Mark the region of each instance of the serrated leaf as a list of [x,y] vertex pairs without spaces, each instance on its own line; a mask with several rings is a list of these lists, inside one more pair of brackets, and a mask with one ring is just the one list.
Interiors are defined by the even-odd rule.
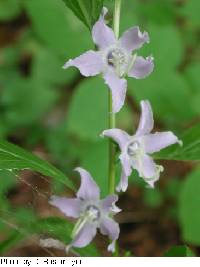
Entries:
[[194,160],[200,160],[200,125],[197,125],[189,129],[181,136],[179,136],[179,139],[183,141],[183,146],[179,146],[178,144],[171,146],[154,155],[155,158],[158,159],[177,160],[189,161]]
[[191,257],[195,256],[192,250],[186,246],[182,245],[184,246],[175,246],[171,248],[166,252],[164,253],[164,257]]
[[101,12],[103,5],[103,0],[63,0],[65,3],[84,24],[90,29],[91,29],[93,25],[96,21],[98,18]]
[[46,161],[29,152],[28,152],[21,148],[17,146],[6,141],[1,140],[0,143],[0,169],[3,170],[13,170],[11,169],[17,170],[30,169],[34,171],[36,171],[46,176],[48,176],[58,180],[59,181],[64,184],[71,189],[74,189],[73,183],[60,171],[52,165]]
[[200,196],[199,191],[200,193],[200,169],[198,168],[188,175],[183,183],[182,186],[180,193],[179,202],[179,219],[181,228],[182,236],[185,241],[190,243],[194,245],[200,245],[200,215],[199,210]]

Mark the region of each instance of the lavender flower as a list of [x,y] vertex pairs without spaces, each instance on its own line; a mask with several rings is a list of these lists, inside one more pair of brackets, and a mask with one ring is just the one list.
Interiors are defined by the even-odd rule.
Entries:
[[112,93],[113,112],[118,112],[124,104],[127,87],[127,81],[123,78],[127,75],[138,79],[146,78],[153,70],[154,66],[152,57],[147,57],[146,59],[136,54],[132,55],[132,52],[142,47],[144,43],[149,43],[149,37],[147,32],[142,33],[138,27],[133,27],[126,31],[118,41],[112,29],[105,24],[104,17],[107,12],[107,8],[103,8],[102,14],[93,27],[92,32],[92,36],[94,43],[98,46],[99,51],[90,50],[75,59],[67,61],[63,67],[65,69],[71,66],[77,67],[83,76],[96,76],[97,74],[102,73],[106,84],[108,85]]
[[138,171],[140,177],[144,179],[150,187],[154,187],[154,183],[159,179],[160,174],[163,170],[162,166],[156,164],[153,160],[148,154],[153,154],[151,153],[157,152],[166,147],[176,143],[182,144],[174,134],[170,131],[166,132],[161,132],[149,133],[152,131],[154,123],[153,119],[153,115],[150,103],[147,100],[140,103],[142,112],[138,128],[134,136],[129,136],[126,132],[119,129],[113,129],[105,130],[102,135],[113,138],[119,145],[121,151],[120,158],[119,156],[122,166],[122,170],[120,184],[116,187],[117,191],[126,191],[128,184],[128,178],[131,174],[132,168]]
[[50,204],[58,208],[66,215],[74,218],[78,218],[77,222],[72,233],[72,241],[69,247],[83,247],[89,244],[92,240],[96,234],[98,228],[100,228],[100,232],[105,235],[108,235],[112,243],[108,246],[108,250],[113,252],[115,248],[114,244],[118,237],[120,232],[118,223],[115,222],[112,218],[112,216],[121,211],[115,204],[118,199],[117,195],[109,195],[104,199],[100,201],[100,192],[99,188],[89,173],[85,170],[81,168],[74,169],[79,172],[81,177],[81,185],[76,195],[76,198],[69,198],[53,196],[50,201]]

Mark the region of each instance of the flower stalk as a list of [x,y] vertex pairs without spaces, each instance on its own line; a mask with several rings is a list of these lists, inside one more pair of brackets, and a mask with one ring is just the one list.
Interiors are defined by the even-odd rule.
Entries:
[[[109,193],[112,194],[114,193],[115,189],[115,159],[116,149],[115,144],[111,141],[113,140],[109,140],[109,168],[108,172],[109,182]],[[116,39],[118,39],[119,35],[120,16],[121,4],[121,0],[115,0],[114,12],[113,23],[113,28]],[[115,113],[113,112],[112,103],[112,94],[110,90],[109,92],[109,112],[108,116],[109,116],[108,120],[109,120],[108,124],[110,129],[113,128],[115,128],[116,120]]]

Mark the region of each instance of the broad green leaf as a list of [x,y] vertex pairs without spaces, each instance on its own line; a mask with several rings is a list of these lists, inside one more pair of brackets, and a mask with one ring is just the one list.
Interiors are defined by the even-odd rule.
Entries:
[[185,241],[194,245],[200,245],[200,215],[199,210],[200,196],[199,191],[200,193],[200,169],[198,168],[187,176],[184,181],[180,192],[179,203],[179,218],[182,235],[182,236]]
[[21,8],[21,0],[1,0],[0,3],[0,21],[3,21],[11,19],[15,17],[20,14]]
[[187,67],[184,72],[184,76],[187,80],[190,86],[192,92],[195,93],[199,91],[200,85],[200,75],[199,77],[200,69],[200,63],[198,62],[194,62],[188,66]]
[[102,78],[96,77],[94,78],[90,78],[83,81],[78,87],[74,93],[72,100],[70,104],[69,109],[67,116],[68,126],[68,132],[80,138],[88,140],[99,140],[99,136],[102,132],[107,126],[107,120],[108,115],[107,111],[108,101],[108,89],[105,85]]
[[184,76],[187,81],[188,85],[190,88],[190,90],[192,93],[190,97],[190,101],[193,106],[193,108],[199,116],[200,108],[199,110],[200,94],[200,74],[199,76],[200,70],[200,63],[193,63],[187,67],[184,72]]
[[[172,130],[175,128],[178,129],[182,127],[188,121],[193,119],[196,113],[193,109],[192,103],[188,100],[191,95],[187,84],[180,74],[174,72],[174,73],[168,71],[166,76],[166,72],[159,73],[156,67],[154,71],[147,79],[139,80],[129,79],[129,92],[138,102],[144,99],[148,99],[151,103],[155,119],[160,120]],[[182,103],[187,103],[187,110],[183,104]]]
[[186,246],[182,245],[183,246],[175,246],[171,248],[166,252],[165,252],[163,256],[166,257],[191,257],[195,256],[192,250]]
[[[121,12],[120,29],[120,36],[128,29],[136,25],[139,25],[139,23],[138,19],[137,14],[135,11],[133,12],[138,4],[137,0],[134,0],[130,1],[123,1],[121,8]],[[114,1],[109,1],[110,5],[110,7],[106,2],[106,7],[108,7],[110,11],[111,10],[113,9],[113,5]]]
[[72,189],[74,189],[74,187],[72,183],[62,172],[57,169],[52,165],[46,161],[40,158],[35,155],[30,153],[19,147],[6,141],[1,140],[0,143],[0,169],[3,170],[12,170],[12,169],[16,170],[31,169],[31,170],[39,172],[44,175],[47,176],[51,177],[58,180],[67,186]]
[[[141,17],[145,18],[145,21],[154,23],[160,25],[162,25],[171,24],[175,22],[175,7],[174,9],[175,4],[170,0],[161,0],[163,1],[157,0],[150,0],[152,1],[144,2],[136,1],[132,1],[130,2],[134,2],[133,7],[136,11],[136,12],[140,18]],[[127,2],[127,6],[129,6],[129,2]]]
[[38,80],[42,83],[46,83],[54,85],[67,84],[71,83],[76,77],[77,76],[77,72],[76,70],[71,68],[66,71],[66,70],[62,69],[63,62],[61,58],[55,53],[51,53],[53,52],[45,47],[43,47],[38,50],[33,59],[32,66],[32,75],[34,79]]
[[[149,99],[152,105],[155,117],[171,128],[178,128],[193,118],[198,113],[194,109],[192,103],[187,100],[193,96],[186,81],[180,73],[176,71],[183,58],[183,46],[179,32],[173,26],[166,26],[162,27],[157,25],[149,25],[146,30],[149,32],[150,39],[150,43],[145,45],[142,49],[138,50],[138,54],[143,54],[144,56],[153,55],[155,63],[155,67],[153,73],[145,79],[139,80],[129,79],[129,93],[139,101],[143,99]],[[187,103],[187,108],[186,110],[182,103]],[[171,55],[173,50],[173,56]]]
[[103,0],[63,0],[65,3],[74,13],[89,29],[91,29],[93,25],[97,20],[101,12],[103,5]]
[[[146,56],[151,55],[155,58],[155,68],[154,72],[161,73],[168,77],[168,73],[178,67],[179,63],[180,64],[184,54],[184,48],[181,37],[180,32],[176,28],[171,25],[162,26],[160,25],[149,24],[145,29],[149,34],[150,39],[150,43],[143,46],[142,49],[138,50],[138,55],[142,53]],[[160,77],[160,83],[163,81]]]
[[187,18],[186,19],[190,25],[199,26],[200,24],[199,14],[200,6],[200,1],[198,0],[189,0],[185,2],[180,11],[182,15],[183,15]]
[[163,200],[163,196],[160,190],[156,188],[153,190],[152,190],[148,188],[144,190],[144,201],[147,206],[152,208],[156,208],[160,206],[162,204]]
[[183,146],[175,145],[169,147],[156,154],[155,153],[155,158],[159,159],[176,160],[190,161],[191,160],[200,160],[200,125],[197,125],[193,127],[184,132],[183,135],[179,136],[179,139],[183,141]]
[[41,119],[48,112],[55,102],[59,93],[51,87],[39,80],[30,78],[25,79],[19,76],[17,77],[13,77],[12,80],[8,81],[4,84],[4,90],[1,96],[1,103],[5,108],[5,118],[11,128],[18,126],[30,125],[35,122]]
[[100,187],[101,189],[101,193],[102,197],[105,197],[108,193],[108,140],[105,139],[94,142],[86,142],[79,144],[79,154],[81,165],[82,166],[86,169],[90,171],[94,179]]
[[34,31],[42,42],[49,48],[56,52],[60,56],[63,61],[62,65],[60,67],[71,57],[77,56],[86,49],[91,47],[91,37],[89,31],[82,24],[71,12],[65,5],[62,0],[43,0],[37,1],[33,0],[24,1],[25,8],[32,22]]

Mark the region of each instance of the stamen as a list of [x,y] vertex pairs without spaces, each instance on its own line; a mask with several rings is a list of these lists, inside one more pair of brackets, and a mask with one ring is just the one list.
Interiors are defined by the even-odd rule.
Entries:
[[126,57],[124,53],[121,49],[117,48],[113,49],[107,54],[107,60],[108,64],[115,67],[115,68],[120,65],[126,64]]
[[86,209],[87,215],[88,213],[88,218],[92,220],[93,221],[95,221],[99,219],[100,215],[100,211],[97,207],[93,205],[89,205]]
[[85,210],[82,214],[75,225],[75,226],[72,232],[72,238],[73,238],[79,233],[86,223],[91,222],[97,222],[100,217],[100,210],[94,205],[88,205]]

